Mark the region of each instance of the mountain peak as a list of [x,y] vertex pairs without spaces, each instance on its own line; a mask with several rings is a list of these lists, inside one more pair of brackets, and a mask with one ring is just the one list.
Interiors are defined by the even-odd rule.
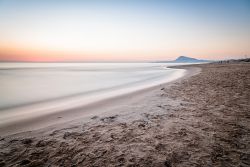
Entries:
[[185,56],[180,56],[174,61],[186,61],[184,62],[189,61],[197,61],[198,59],[193,58]]
[[200,60],[198,59],[185,56],[180,56],[173,62],[180,63],[194,63],[203,62],[207,62],[207,60]]
[[159,61],[156,63],[196,63],[209,62],[213,62],[210,60],[203,60],[189,57],[185,56],[179,56],[176,60],[172,61]]

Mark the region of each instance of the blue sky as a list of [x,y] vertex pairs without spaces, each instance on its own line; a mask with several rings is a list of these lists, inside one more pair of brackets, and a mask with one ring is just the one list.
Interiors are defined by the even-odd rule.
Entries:
[[43,0],[0,0],[0,59],[3,60],[69,60],[106,61],[112,60],[125,61],[143,61],[164,59],[165,60],[172,59],[180,55],[184,55],[198,58],[215,59],[239,58],[250,54],[250,0],[167,0],[163,1],[151,0],[91,0],[87,1],[61,0],[53,1]]

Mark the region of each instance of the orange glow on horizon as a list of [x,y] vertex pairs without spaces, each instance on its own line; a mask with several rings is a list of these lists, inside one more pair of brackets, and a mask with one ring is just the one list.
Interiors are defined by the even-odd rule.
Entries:
[[[146,61],[169,60],[173,60],[179,56],[181,55],[179,54],[171,54],[171,56],[166,56],[170,54],[158,53],[142,53],[136,52],[132,53],[126,52],[122,53],[99,53],[77,52],[55,51],[47,50],[31,49],[11,48],[13,49],[7,48],[0,48],[0,61],[4,61],[37,62],[72,62],[76,61],[89,62],[94,61],[92,62],[98,61],[96,62],[115,61]],[[196,55],[186,55],[188,56],[196,58],[206,59],[210,59],[219,60],[218,56],[204,56],[205,54],[204,53],[202,58],[201,56],[200,58],[198,53],[196,57]],[[219,57],[223,58],[227,59],[229,54],[231,53],[227,53],[221,52],[220,55],[225,55]],[[241,57],[239,56],[238,58],[244,58],[244,53],[242,53]],[[217,53],[219,52],[218,50]],[[185,55],[187,54],[182,54]]]
[[[16,47],[4,46],[0,46],[0,61],[4,61],[37,62],[72,62],[76,61],[89,62],[94,61],[92,62],[125,61],[146,61],[169,60],[173,60],[179,56],[183,55],[201,59],[219,60],[225,58],[223,59],[238,58],[242,58],[246,55],[243,51],[238,57],[235,57],[240,51],[235,52],[228,49],[226,53],[223,49],[213,50],[213,52],[209,50],[195,50],[198,52],[192,53],[191,49],[182,51],[183,54],[179,54],[181,51],[176,49],[175,50],[163,51],[130,51],[115,52],[101,51],[71,51],[55,50],[32,48]],[[233,55],[234,57],[230,57],[227,55]]]
[[[13,48],[8,48],[4,47],[6,48],[0,48],[0,61],[7,61],[40,62],[55,62],[80,61],[86,62],[93,61],[145,61],[150,61],[155,60],[155,57],[150,59],[145,57],[145,54],[139,53],[134,52],[133,54],[128,52],[119,53],[97,52],[91,52],[93,53],[85,52],[63,51],[44,50],[40,49],[35,49]],[[159,60],[165,56],[158,56]]]

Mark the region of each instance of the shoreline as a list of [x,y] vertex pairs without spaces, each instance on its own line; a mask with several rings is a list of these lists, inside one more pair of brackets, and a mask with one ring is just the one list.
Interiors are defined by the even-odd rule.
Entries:
[[[130,96],[116,107],[101,115],[94,115],[87,121],[81,119],[62,124],[41,129],[30,132],[21,133],[0,138],[0,146],[2,149],[0,153],[0,163],[9,166],[13,165],[34,166],[47,166],[51,165],[62,166],[163,166],[171,167],[200,166],[246,166],[250,165],[250,117],[249,113],[250,107],[249,103],[250,91],[250,78],[249,73],[250,67],[249,63],[238,63],[232,64],[211,64],[191,65],[180,67],[183,68],[191,68],[202,69],[200,73],[189,77],[187,76],[168,84],[158,86],[146,93],[135,96]],[[99,107],[106,111],[106,109],[100,105]]]
[[[25,133],[25,131],[31,131],[48,127],[55,126],[58,124],[63,124],[80,118],[82,119],[89,120],[93,116],[99,115],[100,117],[104,113],[109,112],[118,106],[126,101],[126,104],[132,101],[140,99],[144,95],[149,93],[154,90],[159,88],[162,85],[170,85],[177,81],[179,81],[183,79],[199,73],[200,69],[196,68],[192,68],[185,71],[183,75],[177,79],[156,85],[145,88],[140,89],[130,92],[98,100],[94,102],[77,107],[73,107],[46,114],[38,115],[31,115],[27,118],[25,118],[14,121],[8,123],[4,123],[0,124],[0,136],[14,135],[18,133]],[[177,66],[174,68],[176,69],[179,67]],[[104,112],[101,110],[108,110]],[[173,68],[172,66],[168,68]],[[131,96],[133,99],[131,100]]]

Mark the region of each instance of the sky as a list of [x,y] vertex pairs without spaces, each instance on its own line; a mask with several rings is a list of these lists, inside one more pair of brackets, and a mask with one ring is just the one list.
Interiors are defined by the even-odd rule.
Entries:
[[250,0],[77,0],[0,0],[0,61],[34,61],[40,62],[69,61],[93,62],[106,61],[143,61],[172,60],[179,56],[187,56],[202,59],[218,60],[236,58],[250,57]]

